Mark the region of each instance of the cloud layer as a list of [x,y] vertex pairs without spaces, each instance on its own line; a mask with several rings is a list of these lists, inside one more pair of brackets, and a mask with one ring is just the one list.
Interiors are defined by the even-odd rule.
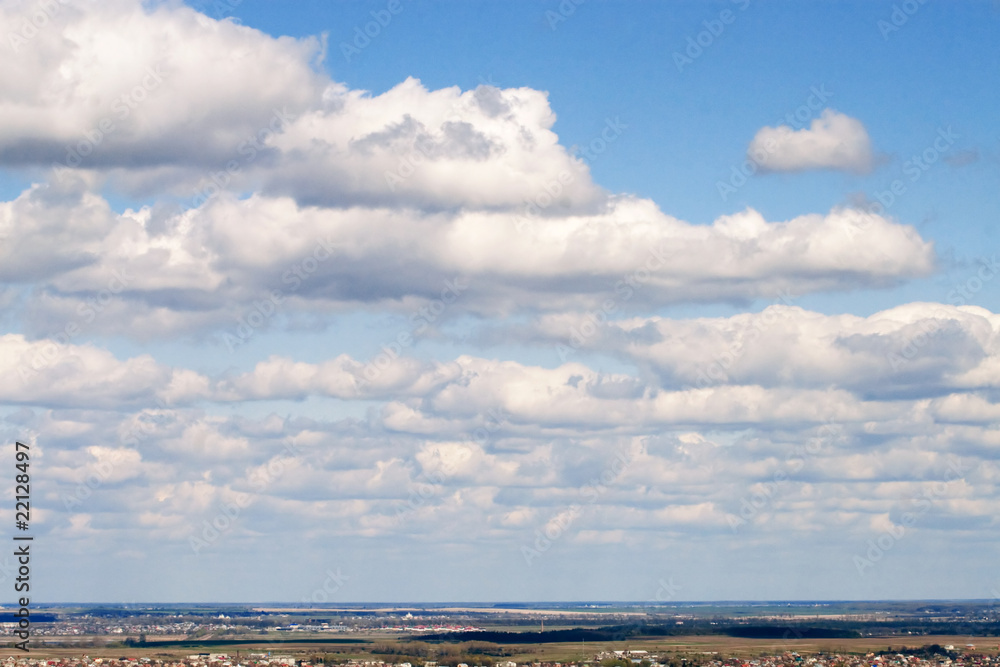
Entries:
[[[867,316],[814,312],[799,305],[808,294],[883,288],[934,274],[940,263],[934,244],[906,222],[842,206],[773,220],[754,209],[724,212],[707,221],[681,220],[666,203],[603,189],[553,132],[556,116],[545,91],[526,88],[429,89],[412,77],[379,94],[351,89],[324,72],[324,39],[276,37],[172,3],[112,2],[62,5],[46,25],[0,53],[0,165],[33,183],[0,204],[0,399],[3,442],[28,441],[38,461],[37,529],[61,548],[42,590],[51,599],[299,599],[334,557],[352,577],[348,599],[654,598],[664,553],[689,582],[685,597],[739,597],[746,581],[775,576],[774,555],[813,549],[837,587],[810,592],[865,597],[887,580],[859,573],[853,556],[884,531],[897,531],[911,510],[930,545],[969,545],[997,524],[1000,316],[980,307],[911,302]],[[807,131],[764,127],[749,146],[768,171],[871,170],[871,142],[861,122],[828,109]],[[752,307],[763,300],[764,310],[707,318],[672,317],[677,307]],[[0,0],[0,21],[21,27],[22,5]],[[334,316],[370,318],[355,331],[333,326]],[[892,557],[911,565],[925,557],[904,544]],[[604,132],[628,132],[618,118],[607,118]],[[795,589],[778,581],[774,598]]]
[[[512,212],[465,211],[429,212],[387,207],[330,208],[300,205],[290,198],[256,195],[240,200],[225,193],[195,209],[175,211],[151,206],[116,214],[104,200],[88,191],[85,180],[66,173],[53,183],[35,185],[15,200],[2,203],[9,281],[36,286],[23,305],[36,333],[50,336],[67,321],[83,318],[97,331],[142,338],[211,332],[228,327],[264,302],[270,311],[323,311],[361,306],[380,306],[411,312],[443,298],[450,311],[482,314],[603,308],[614,311],[702,301],[745,301],[777,295],[892,285],[904,279],[929,274],[935,267],[934,247],[910,227],[849,208],[770,223],[753,209],[721,217],[710,225],[693,225],[664,214],[652,201],[612,196],[600,213],[529,219]],[[94,302],[105,294],[99,317]]]

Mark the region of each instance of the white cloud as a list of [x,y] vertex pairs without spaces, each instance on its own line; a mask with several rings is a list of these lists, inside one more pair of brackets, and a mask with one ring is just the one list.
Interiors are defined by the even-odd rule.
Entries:
[[[275,109],[288,109],[291,114],[319,105],[327,82],[308,65],[319,54],[320,42],[316,39],[272,38],[256,30],[227,21],[215,21],[174,2],[146,8],[137,0],[116,0],[79,6],[63,6],[26,46],[2,50],[0,73],[0,161],[8,165],[51,164],[100,169],[123,167],[137,169],[176,164],[213,169],[235,157],[236,147],[268,123]],[[22,3],[8,1],[0,4],[0,15],[6,25],[17,25],[24,16]]]
[[[582,363],[572,362],[549,368],[463,355],[450,362],[427,362],[409,358],[356,360],[345,354],[314,365],[275,355],[243,374],[209,377],[190,369],[165,367],[146,355],[121,362],[102,349],[43,340],[32,342],[17,334],[0,338],[0,358],[15,381],[8,383],[7,401],[40,405],[107,406],[119,402],[138,405],[157,399],[180,405],[203,401],[230,403],[322,397],[344,400],[388,399],[383,417],[394,430],[427,435],[475,430],[482,415],[497,407],[516,422],[564,433],[593,428],[637,433],[654,425],[685,425],[884,420],[895,414],[910,420],[929,409],[921,400],[995,390],[1000,316],[978,307],[914,303],[864,317],[848,315],[828,316],[778,304],[756,314],[686,320],[641,317],[596,325],[584,315],[543,317],[531,336],[552,346],[554,360],[561,356],[557,346],[615,354],[636,364],[640,375],[598,373]],[[958,397],[934,403],[934,415],[968,415],[967,421],[983,421],[993,412],[992,403]],[[699,446],[697,431],[684,437],[689,446]]]
[[[82,315],[91,331],[142,338],[229,329],[276,290],[283,304],[269,310],[287,314],[374,305],[412,313],[428,303],[445,297],[450,314],[598,308],[611,300],[616,311],[687,302],[746,300],[837,289],[891,285],[903,279],[928,274],[935,266],[934,248],[911,227],[848,208],[771,223],[753,209],[721,217],[711,225],[694,225],[664,214],[652,201],[614,196],[602,213],[543,218],[520,230],[512,213],[477,211],[421,213],[409,209],[304,207],[289,198],[219,196],[199,209],[171,213],[149,207],[117,214],[74,184],[35,186],[4,206],[24,224],[9,227],[14,251],[50,268],[38,283],[44,287],[26,302],[33,332],[46,336]],[[65,218],[91,220],[76,232],[61,228],[64,243],[52,245],[36,233]],[[83,211],[68,210],[65,199],[79,201]],[[266,327],[280,322],[267,316]]]
[[913,302],[864,317],[849,315],[826,315],[783,304],[772,305],[761,312],[726,317],[679,320],[658,317],[617,320],[596,327],[593,316],[566,314],[544,316],[538,322],[536,334],[569,350],[592,350],[617,354],[660,378],[663,387],[705,387],[732,384],[753,384],[768,387],[793,386],[803,388],[840,387],[861,395],[879,397],[933,397],[943,390],[984,390],[996,388],[1000,349],[997,345],[1000,317],[980,307]]
[[32,186],[14,200],[0,203],[0,280],[9,284],[28,283],[47,280],[67,271],[97,262],[102,242],[115,225],[115,215],[105,200],[89,191],[84,179],[77,176],[57,180],[50,184]]
[[[412,313],[435,300],[450,281],[465,280],[469,285],[448,312],[487,315],[612,307],[625,310],[690,302],[742,301],[794,293],[887,286],[934,270],[934,248],[910,227],[845,208],[771,223],[750,208],[702,226],[675,219],[648,200],[607,194],[592,182],[588,169],[559,143],[546,93],[526,88],[428,89],[412,78],[377,96],[333,82],[315,67],[320,40],[277,38],[173,4],[145,7],[136,0],[117,0],[81,9],[65,9],[20,52],[0,52],[11,63],[0,77],[7,95],[0,103],[0,161],[12,167],[65,162],[68,148],[89,153],[0,207],[0,235],[6,235],[0,279],[36,288],[10,292],[31,335],[52,337],[71,323],[85,325],[89,335],[123,335],[138,339],[229,333],[277,289],[285,299],[277,317],[263,317],[262,330],[280,325],[299,314],[324,315],[341,308],[377,307]],[[857,122],[829,111],[813,130],[785,138],[777,157],[828,144]],[[160,198],[156,204],[116,214],[98,192],[110,184]],[[188,210],[170,207],[171,197],[203,203]],[[20,9],[7,2],[0,10],[14,20]],[[301,270],[323,254],[307,278]],[[108,117],[114,128],[99,130]]]
[[427,364],[408,357],[395,359],[384,367],[373,362],[363,363],[341,354],[335,359],[318,364],[309,364],[275,356],[257,364],[253,371],[222,382],[217,386],[216,398],[233,401],[277,398],[296,399],[312,395],[318,395],[347,399],[370,398],[384,396],[423,395],[458,377],[461,371],[459,364]]
[[[25,48],[0,51],[0,163],[10,166],[62,166],[100,172],[137,193],[168,189],[190,204],[218,192],[219,187],[291,196],[301,203],[329,206],[391,205],[429,209],[517,207],[546,194],[553,182],[560,189],[553,210],[578,210],[598,204],[605,195],[592,183],[587,167],[569,155],[550,128],[556,120],[544,92],[525,88],[499,90],[490,86],[464,92],[455,87],[430,92],[412,77],[380,95],[349,89],[318,72],[315,63],[322,54],[320,39],[273,37],[230,21],[217,21],[170,2],[151,9],[134,0],[119,0],[60,12]],[[17,2],[0,4],[0,16],[12,25],[22,18]]]
[[[299,116],[273,143],[282,155],[262,177],[264,193],[293,196],[299,203],[329,206],[365,205],[375,207],[388,204],[432,210],[460,207],[471,209],[511,209],[542,198],[549,213],[590,209],[604,200],[603,192],[592,183],[587,167],[570,156],[550,129],[555,120],[545,93],[527,88],[501,90],[487,86],[463,92],[456,87],[430,91],[412,77],[377,97],[338,88],[336,111],[316,110]],[[547,197],[558,188],[554,203]]]
[[180,382],[197,392],[196,375],[186,371],[174,371],[156,362],[151,356],[145,355],[122,362],[105,350],[94,346],[66,344],[51,340],[30,341],[18,334],[0,335],[0,371],[6,379],[0,388],[0,401],[11,404],[116,408],[120,406],[146,404],[150,403],[175,382]]
[[[233,568],[236,555],[264,535],[271,541],[287,535],[307,535],[318,544],[349,546],[373,539],[403,540],[411,550],[426,542],[438,548],[485,543],[521,570],[520,545],[534,543],[535,532],[556,521],[564,526],[555,549],[620,542],[651,548],[694,537],[726,549],[745,499],[766,499],[740,529],[741,545],[788,532],[832,533],[841,541],[863,544],[879,521],[894,520],[927,492],[936,495],[920,525],[950,531],[971,524],[993,526],[997,512],[995,447],[1000,440],[993,429],[913,421],[913,405],[898,401],[851,415],[830,436],[817,436],[817,422],[802,426],[809,402],[824,406],[836,397],[807,391],[785,408],[789,418],[780,424],[766,422],[791,395],[744,393],[737,398],[762,418],[752,430],[738,425],[732,443],[710,445],[710,467],[686,450],[704,440],[686,427],[635,421],[647,397],[589,399],[599,375],[578,366],[548,370],[467,359],[468,374],[442,397],[433,391],[417,405],[451,426],[428,435],[392,429],[394,422],[363,424],[268,417],[260,420],[208,417],[193,411],[175,412],[134,449],[108,446],[107,427],[97,413],[78,413],[73,428],[40,418],[27,425],[60,493],[71,496],[90,479],[97,480],[71,512],[49,511],[39,529],[64,539],[67,552],[84,554],[103,542],[122,543],[142,534],[144,549],[190,558],[189,538],[228,507],[242,507],[230,528],[198,555],[199,559],[222,557]],[[509,422],[482,444],[468,438],[481,416],[482,404],[511,403]],[[592,425],[615,421],[644,435],[601,434]],[[942,485],[954,457],[960,460],[962,480]],[[631,451],[632,461],[609,477],[619,451]],[[56,444],[55,427],[73,439],[75,449]],[[607,413],[586,424],[571,410]],[[705,400],[707,405],[734,395],[721,388]],[[537,389],[527,400],[514,401],[527,384]],[[581,373],[587,376],[564,392],[561,384]],[[679,410],[697,416],[697,404]],[[967,451],[974,442],[983,448],[978,454]]]
[[794,130],[788,126],[766,127],[759,130],[748,147],[747,155],[765,171],[790,172],[814,169],[831,169],[865,173],[873,169],[874,159],[870,139],[864,126],[860,121],[830,109],[825,109],[819,118],[814,119],[808,129]]
[[[334,81],[321,70],[323,39],[275,38],[231,21],[214,21],[180,4],[113,0],[64,4],[29,43],[0,51],[0,166],[36,184],[0,206],[0,311],[11,334],[0,335],[0,429],[7,442],[28,441],[47,476],[39,495],[37,529],[58,539],[74,568],[58,568],[41,584],[62,591],[145,554],[137,579],[159,571],[164,593],[213,591],[261,568],[266,550],[293,537],[377,571],[370,586],[391,586],[396,573],[372,552],[428,561],[428,571],[488,562],[454,555],[482,544],[498,581],[545,584],[546,562],[575,578],[605,548],[622,570],[623,541],[640,557],[668,550],[681,560],[692,537],[701,543],[687,566],[696,571],[707,553],[764,544],[766,556],[798,546],[787,535],[863,543],[930,488],[937,496],[924,524],[949,536],[998,523],[1000,316],[981,308],[914,302],[865,317],[807,311],[793,305],[804,294],[891,286],[936,270],[935,247],[911,226],[846,208],[770,221],[749,207],[702,224],[678,219],[649,199],[605,192],[553,132],[556,117],[546,92],[528,88],[430,89],[411,77],[376,95]],[[764,152],[766,170],[839,169],[862,173],[872,168],[872,147],[861,122],[828,109],[809,129],[763,128],[749,148]],[[778,299],[764,312],[689,320],[664,317],[677,304],[725,304]],[[588,558],[545,556],[527,573],[519,548],[547,529],[565,533],[554,549]],[[262,345],[219,356],[216,333],[238,334],[256,311]],[[233,525],[195,557],[188,540],[221,514]],[[761,498],[740,543],[726,541],[749,498]],[[330,327],[321,347],[299,348],[302,322]],[[477,348],[470,320],[501,342],[495,358]],[[305,549],[279,555],[287,570],[303,581]],[[0,0],[0,21],[18,26],[24,3]],[[427,329],[439,339],[372,353],[404,333],[419,341]],[[346,311],[373,328],[344,331],[329,324]],[[636,131],[609,117],[606,131]],[[121,210],[122,196],[148,204]],[[957,465],[960,478],[940,485]]]

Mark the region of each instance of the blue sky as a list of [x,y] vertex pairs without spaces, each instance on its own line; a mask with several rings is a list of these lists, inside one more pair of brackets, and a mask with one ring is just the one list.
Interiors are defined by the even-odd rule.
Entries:
[[[7,31],[0,57],[0,371],[0,424],[9,453],[16,438],[32,444],[38,601],[223,601],[664,600],[660,581],[675,581],[678,600],[755,599],[989,598],[998,587],[997,552],[1000,337],[996,281],[1000,5],[996,3],[530,2],[94,2],[69,0],[56,11],[0,0]],[[349,577],[335,595],[319,588],[331,567]]]
[[[997,130],[989,111],[1000,93],[983,81],[1000,67],[1000,58],[992,44],[1000,11],[994,2],[926,3],[895,31],[879,25],[892,23],[893,3],[649,3],[585,2],[561,21],[546,14],[560,9],[543,3],[403,3],[404,11],[359,54],[343,55],[342,43],[352,44],[355,27],[363,27],[386,3],[300,3],[295,10],[247,1],[232,10],[246,24],[276,35],[312,36],[320,25],[330,34],[325,70],[336,80],[379,94],[412,75],[432,89],[457,85],[467,90],[488,81],[500,86],[528,86],[547,91],[558,119],[553,127],[566,147],[589,144],[609,117],[619,117],[631,128],[591,165],[595,181],[614,192],[628,192],[669,204],[670,214],[701,224],[748,206],[778,220],[844,203],[851,194],[885,191],[911,155],[919,154],[942,126],[953,126],[960,139],[954,151],[978,151],[981,160],[962,169],[935,168],[897,203],[894,214],[924,228],[941,230],[933,239],[956,262],[970,261],[981,252],[982,240],[993,233]],[[812,86],[826,86],[833,108],[846,109],[864,122],[886,164],[866,177],[821,172],[752,180],[724,202],[717,187],[744,158],[747,141],[761,126],[774,124],[805,102]],[[736,18],[694,61],[677,66],[673,54],[685,55],[689,43],[726,9]],[[859,309],[858,298],[827,295],[815,299],[818,308]],[[873,294],[867,313],[893,305],[894,296]],[[915,299],[934,286],[921,283],[906,298]],[[215,6],[194,4],[212,15]]]

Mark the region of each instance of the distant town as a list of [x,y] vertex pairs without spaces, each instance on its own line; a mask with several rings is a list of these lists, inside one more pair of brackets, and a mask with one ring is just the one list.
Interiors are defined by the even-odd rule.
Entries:
[[[589,660],[573,662],[526,662],[506,661],[490,662],[489,667],[643,667],[669,667],[680,664],[695,665],[702,667],[989,667],[1000,664],[1000,658],[994,653],[976,653],[974,645],[957,648],[953,645],[926,647],[915,653],[876,654],[870,652],[862,655],[856,654],[824,653],[810,656],[788,651],[772,655],[762,655],[752,658],[722,657],[716,652],[705,652],[699,656],[678,658],[676,654],[662,655],[643,650],[624,649],[598,652]],[[88,656],[52,658],[48,657],[8,657],[2,661],[3,667],[326,667],[325,661],[265,652],[233,653],[199,653],[176,658],[136,657],[105,658]],[[487,667],[482,664],[459,663],[452,665],[431,661],[415,664],[408,662],[389,662],[378,660],[347,659],[337,664],[349,667]]]
[[45,606],[32,612],[29,641],[17,641],[20,628],[15,610],[0,610],[0,627],[8,638],[0,667],[306,667],[724,667],[1000,667],[1000,621],[994,601],[908,602],[684,603],[654,605],[634,603],[465,606],[397,606],[385,605],[260,607],[232,605],[149,605]]

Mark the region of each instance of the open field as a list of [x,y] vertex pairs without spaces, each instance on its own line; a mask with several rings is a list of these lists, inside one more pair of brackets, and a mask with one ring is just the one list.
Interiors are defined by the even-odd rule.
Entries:
[[254,607],[253,611],[267,613],[329,613],[334,610],[338,613],[362,612],[393,613],[397,614],[414,613],[469,614],[535,616],[596,617],[606,617],[612,614],[623,616],[647,616],[649,612],[645,610],[626,609],[622,610],[552,609],[541,607],[537,608],[471,607],[415,607],[397,606],[352,608],[348,607],[327,607],[310,608],[302,607]]
[[[912,648],[935,643],[943,645],[954,644],[957,648],[971,642],[968,636],[924,636],[905,639],[898,637],[878,637],[843,639],[795,640],[750,639],[720,636],[679,636],[679,637],[648,639],[633,639],[617,642],[558,644],[519,645],[512,647],[518,652],[510,659],[522,662],[534,657],[544,660],[558,661],[579,660],[583,654],[590,657],[603,650],[620,650],[626,648],[634,650],[646,650],[652,653],[703,654],[716,652],[723,656],[750,656],[764,653],[773,654],[791,651],[803,654],[823,652],[846,653],[866,653],[907,646]],[[999,637],[972,639],[976,652],[998,654]]]
[[[724,636],[683,636],[650,639],[634,638],[616,642],[557,643],[508,645],[514,654],[505,658],[522,663],[536,660],[564,662],[591,658],[600,651],[625,649],[646,650],[652,653],[669,653],[697,655],[717,653],[721,656],[749,656],[793,651],[803,654],[822,652],[849,653],[865,653],[907,647],[914,648],[929,644],[954,645],[957,649],[973,642],[976,652],[995,654],[999,652],[1000,639],[951,635],[940,636],[874,637],[843,639],[798,640],[749,639]],[[370,657],[376,645],[404,647],[409,641],[360,633],[356,638],[365,642],[358,644],[320,642],[307,639],[285,643],[248,640],[244,643],[221,643],[201,644],[195,639],[184,646],[156,647],[43,647],[36,645],[28,655],[32,657],[76,657],[84,655],[106,657],[179,657],[200,652],[228,653],[277,652],[298,655],[326,655],[335,660]],[[10,656],[24,657],[24,652],[0,648],[0,659]],[[452,644],[442,644],[443,651]]]
[[[191,646],[166,648],[160,647],[103,647],[81,646],[44,647],[33,643],[31,650],[27,653],[9,648],[0,649],[0,660],[11,656],[18,658],[28,657],[39,658],[80,657],[86,655],[92,657],[145,657],[178,658],[197,653],[225,653],[230,655],[266,652],[300,655],[328,654],[333,655],[343,655],[352,649],[347,645],[320,644],[309,641],[281,644],[270,644],[266,642],[259,642],[252,644],[240,644],[199,646],[193,641]],[[363,651],[354,648],[352,655],[364,655]]]

